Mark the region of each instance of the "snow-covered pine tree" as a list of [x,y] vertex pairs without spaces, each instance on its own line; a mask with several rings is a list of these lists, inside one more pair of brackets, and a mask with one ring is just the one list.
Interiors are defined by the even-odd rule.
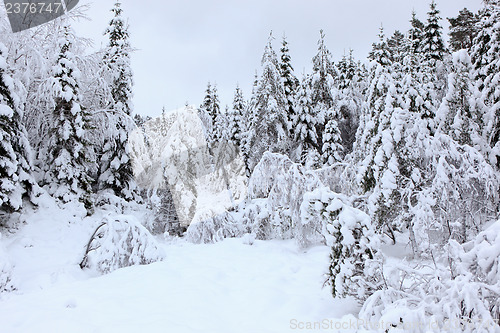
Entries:
[[0,135],[2,139],[0,143],[0,209],[7,212],[18,211],[23,207],[23,198],[34,194],[34,189],[35,183],[32,177],[30,160],[31,154],[31,149],[27,137],[26,130],[22,122],[22,115],[20,101],[14,91],[14,83],[12,78],[9,74],[9,70],[6,58],[8,51],[4,44],[0,43]]
[[89,167],[92,162],[88,160],[88,156],[92,156],[91,150],[92,148],[86,137],[86,132],[88,128],[88,115],[81,103],[80,90],[80,78],[81,74],[76,64],[75,56],[72,51],[72,32],[69,27],[65,25],[64,34],[60,41],[60,50],[57,62],[53,69],[53,78],[51,84],[53,103],[52,126],[49,132],[49,137],[46,143],[47,158],[45,162],[46,167],[44,181],[50,194],[64,202],[68,202],[76,198],[82,202],[89,213],[93,210],[91,179],[88,173]]
[[101,152],[101,158],[98,179],[98,189],[111,189],[118,196],[128,200],[134,199],[137,189],[134,178],[131,159],[129,155],[128,136],[133,126],[132,111],[132,89],[133,83],[130,59],[131,48],[129,38],[129,28],[122,16],[121,2],[117,0],[112,11],[114,16],[105,32],[109,39],[109,43],[105,51],[103,62],[106,67],[112,97],[111,111],[108,112],[109,126],[107,136]]
[[273,37],[271,33],[262,58],[262,74],[257,84],[256,90],[251,102],[252,124],[249,153],[249,167],[252,170],[266,151],[284,153],[288,152],[289,146],[289,133],[290,125],[288,121],[288,103],[286,99],[277,56],[272,47]]
[[[294,110],[294,102],[296,91],[299,85],[299,81],[295,76],[293,67],[291,64],[291,57],[289,52],[288,43],[285,35],[284,34],[282,42],[280,62],[280,67],[281,75],[284,87],[284,91],[285,95],[288,105],[288,120],[291,124],[295,113]],[[295,135],[293,134],[293,126],[290,131],[291,136]]]
[[452,51],[457,51],[461,49],[465,49],[470,50],[473,44],[474,39],[478,33],[477,24],[479,20],[477,16],[466,8],[459,11],[459,15],[455,18],[448,18],[450,25],[450,29],[449,33],[450,39],[449,43]]
[[438,61],[442,61],[447,51],[443,40],[442,33],[442,26],[440,25],[441,17],[439,16],[440,12],[437,8],[436,2],[433,0],[430,5],[430,9],[428,13],[427,24],[425,25],[423,42],[422,43],[422,50],[425,55],[427,60]]
[[478,101],[478,105],[485,121],[483,135],[487,138],[492,149],[489,158],[490,162],[500,168],[500,95],[498,92],[500,88],[499,71],[500,73],[500,29],[497,24],[500,20],[500,2],[497,0],[487,0],[480,12],[480,26],[479,33],[472,48],[472,61],[474,65],[476,85],[480,92]]
[[425,25],[417,18],[416,13],[415,11],[412,11],[412,17],[410,21],[411,27],[409,31],[408,32],[408,39],[412,42],[411,46],[413,50],[413,52],[417,53],[422,52]]
[[295,153],[297,161],[304,165],[308,164],[308,158],[310,154],[313,157],[313,152],[319,153],[320,150],[317,132],[317,120],[312,103],[311,96],[311,81],[309,77],[304,77],[298,88],[297,92],[295,96],[294,107],[295,113],[292,124],[294,135],[294,140],[297,147]]

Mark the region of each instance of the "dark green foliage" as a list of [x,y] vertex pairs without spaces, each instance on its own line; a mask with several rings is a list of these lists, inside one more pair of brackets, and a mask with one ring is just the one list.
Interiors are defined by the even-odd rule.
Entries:
[[458,16],[455,18],[448,18],[450,25],[450,33],[449,31],[450,41],[449,41],[452,51],[457,51],[461,49],[469,49],[472,47],[474,38],[476,37],[478,30],[477,24],[479,21],[478,16],[471,12],[466,8],[460,11]]

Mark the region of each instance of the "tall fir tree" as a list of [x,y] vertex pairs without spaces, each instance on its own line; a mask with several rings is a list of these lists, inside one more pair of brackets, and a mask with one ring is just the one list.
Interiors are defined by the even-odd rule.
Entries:
[[294,107],[295,113],[292,124],[294,131],[294,140],[297,146],[295,159],[305,165],[309,154],[314,151],[319,152],[320,150],[317,132],[317,119],[311,98],[311,81],[309,77],[304,77],[298,89],[295,99]]
[[70,28],[66,26],[64,30],[64,35],[60,42],[60,50],[57,62],[53,69],[52,91],[53,101],[52,127],[49,131],[49,138],[47,142],[47,154],[45,178],[49,193],[67,203],[75,198],[83,202],[88,212],[92,212],[93,206],[91,198],[92,191],[89,173],[91,163],[87,158],[93,154],[89,151],[92,149],[87,137],[89,115],[81,104],[80,87],[80,79],[81,75],[76,63],[76,57],[72,51],[71,34]]
[[[288,105],[288,117],[290,124],[294,115],[294,100],[297,89],[299,85],[299,81],[295,76],[293,67],[291,63],[291,58],[290,54],[287,40],[284,34],[282,41],[281,53],[280,60],[280,67],[281,75],[284,87],[284,91],[285,95]],[[293,128],[291,128],[291,134],[293,137]]]
[[342,139],[341,132],[335,116],[331,116],[327,118],[331,119],[326,123],[325,128],[322,139],[322,155],[321,157],[323,165],[330,166],[337,162],[340,162],[343,158],[344,153],[344,149]]
[[430,5],[430,9],[428,13],[427,22],[425,26],[424,32],[424,36],[422,46],[422,50],[425,55],[427,60],[438,61],[442,61],[447,51],[443,40],[442,33],[442,26],[440,25],[441,17],[439,16],[440,12],[437,8],[437,3],[433,0]]
[[103,62],[107,68],[111,88],[112,102],[109,118],[109,134],[105,141],[101,154],[101,160],[98,178],[98,189],[111,189],[118,196],[128,200],[133,200],[137,193],[137,189],[134,178],[131,159],[129,155],[128,136],[133,127],[132,112],[132,90],[133,82],[130,58],[131,49],[129,38],[129,28],[122,16],[121,2],[117,0],[112,11],[114,16],[105,32],[109,39],[109,43],[105,51]]
[[322,153],[321,148],[322,137],[327,120],[328,122],[327,116],[334,105],[336,93],[335,84],[337,80],[337,71],[330,52],[326,45],[324,30],[320,30],[320,37],[318,41],[318,49],[317,54],[312,58],[313,66],[313,72],[311,78],[311,98],[314,116],[316,119],[316,131],[318,138],[318,151],[312,154],[321,157]]
[[408,32],[408,37],[412,42],[411,47],[413,50],[413,52],[418,53],[422,51],[425,25],[417,18],[416,13],[415,11],[412,11],[412,17],[410,21],[411,27],[409,31]]
[[22,121],[22,112],[20,98],[15,94],[14,80],[10,74],[6,58],[8,51],[4,44],[0,43],[0,135],[2,139],[0,143],[0,210],[10,213],[14,211],[18,211],[23,208],[23,197],[29,197],[34,198],[35,194],[35,184],[32,174],[30,159],[31,155],[31,149],[27,138],[27,134]]
[[479,20],[477,16],[466,8],[465,8],[460,11],[458,16],[454,18],[448,18],[450,25],[450,32],[449,30],[450,41],[449,41],[452,51],[457,51],[461,49],[465,49],[470,50],[473,44],[474,39],[478,32],[477,25]]
[[391,60],[394,64],[394,62],[402,63],[405,56],[408,50],[407,40],[404,35],[398,30],[396,30],[391,37],[387,42],[388,48],[391,55]]
[[372,49],[369,54],[369,60],[375,61],[379,64],[383,66],[388,66],[392,63],[391,60],[391,54],[385,37],[384,30],[383,26],[380,26],[378,37],[379,39],[377,43],[372,44]]
[[243,92],[239,86],[237,86],[234,97],[233,102],[233,106],[228,115],[228,124],[229,128],[228,130],[229,134],[229,138],[235,146],[241,150],[243,133],[245,132],[244,117],[246,110],[246,102],[243,96]]
[[221,112],[220,105],[217,88],[216,84],[212,85],[209,81],[207,87],[202,105],[200,107],[200,111],[203,113],[202,118],[204,120],[207,132],[207,138],[210,150],[212,149],[216,143],[219,138],[220,126],[217,122],[217,118]]
[[254,114],[252,124],[249,154],[249,165],[251,170],[255,166],[266,151],[285,153],[289,150],[290,138],[289,132],[290,126],[288,116],[288,104],[282,82],[278,59],[272,47],[273,38],[271,33],[262,58],[262,74],[257,84],[255,92],[251,104],[253,110],[249,111]]
[[453,54],[453,61],[452,70],[449,76],[448,92],[443,101],[439,110],[440,130],[444,133],[448,135],[461,145],[477,146],[482,151],[480,130],[482,127],[482,117],[478,112],[474,98],[474,87],[471,79],[472,71],[472,66],[470,58],[466,50],[463,49]]

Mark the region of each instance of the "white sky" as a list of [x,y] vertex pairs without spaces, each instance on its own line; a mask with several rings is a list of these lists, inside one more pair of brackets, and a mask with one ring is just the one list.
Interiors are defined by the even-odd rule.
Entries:
[[[296,75],[300,78],[303,72],[311,72],[311,58],[316,54],[316,46],[320,28],[325,31],[327,44],[336,62],[351,47],[357,59],[365,59],[377,37],[379,26],[383,23],[387,36],[397,29],[404,32],[408,29],[412,8],[416,11],[419,18],[425,23],[429,0],[220,0],[170,0],[164,1],[138,0],[123,0],[124,16],[129,18],[132,44],[137,50],[132,57],[135,85],[134,105],[136,113],[153,116],[159,115],[163,106],[168,110],[181,107],[187,102],[198,105],[202,102],[207,82],[217,83],[222,107],[226,104],[231,105],[237,82],[242,87],[246,98],[250,95],[255,69],[260,70],[260,61],[270,30],[275,36],[275,51],[279,51],[282,34],[286,33]],[[112,15],[113,0],[95,0],[88,14],[92,21],[76,23],[75,27],[80,34],[94,39],[96,49],[107,42],[102,35]],[[448,22],[444,18],[457,16],[459,10],[465,7],[475,12],[481,7],[481,0],[436,0],[443,19],[442,24],[447,32]],[[91,0],[80,0],[81,4],[91,3]]]

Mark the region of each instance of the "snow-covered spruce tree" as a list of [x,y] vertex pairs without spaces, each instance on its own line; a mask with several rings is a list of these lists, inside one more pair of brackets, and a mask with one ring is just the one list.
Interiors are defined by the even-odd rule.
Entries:
[[472,48],[472,60],[474,67],[476,85],[480,92],[478,102],[478,106],[485,120],[485,124],[483,134],[487,139],[492,149],[489,158],[490,162],[500,168],[500,95],[498,92],[500,88],[500,81],[498,77],[500,70],[500,28],[497,26],[500,19],[500,2],[497,0],[487,0],[480,12],[480,26],[479,33]]
[[47,156],[45,162],[46,167],[44,181],[50,194],[64,202],[68,202],[76,198],[82,202],[89,213],[93,210],[91,179],[88,173],[91,162],[87,159],[91,154],[92,148],[86,137],[86,131],[88,131],[88,113],[81,104],[80,90],[80,78],[81,74],[76,64],[75,56],[72,51],[72,45],[71,41],[72,31],[66,25],[64,35],[60,42],[60,50],[57,62],[53,69],[53,76],[51,84],[53,103],[52,125],[46,145]]
[[432,195],[435,199],[433,219],[440,223],[444,239],[452,238],[462,243],[468,241],[473,236],[480,232],[483,225],[492,218],[492,214],[495,210],[498,195],[495,189],[499,180],[491,165],[486,161],[487,141],[480,134],[483,119],[476,105],[474,97],[474,88],[471,80],[472,64],[466,50],[461,50],[453,54],[453,64],[448,83],[448,91],[442,103],[438,113],[440,125],[432,141],[431,152],[432,164],[436,169],[426,173],[432,176]]
[[295,96],[294,107],[295,113],[292,120],[292,124],[296,149],[296,160],[302,164],[306,166],[308,157],[314,151],[319,152],[320,150],[317,132],[316,133],[317,118],[315,114],[311,99],[311,83],[310,78],[304,77],[298,88],[297,92]]
[[380,134],[378,130],[380,121],[380,114],[385,107],[385,99],[389,87],[392,83],[393,79],[389,73],[390,56],[383,32],[383,28],[381,28],[379,36],[379,42],[373,44],[373,48],[370,54],[370,58],[373,62],[371,71],[368,79],[370,83],[367,93],[367,102],[363,108],[354,149],[355,154],[354,158],[356,163],[360,166],[360,171],[358,174],[358,180],[364,193],[371,191],[375,186],[375,172],[373,165],[374,154],[376,150],[374,143],[380,141]]
[[229,139],[231,140],[232,144],[241,149],[242,143],[242,137],[246,127],[245,124],[246,119],[244,119],[244,115],[246,111],[246,103],[241,89],[238,85],[235,92],[233,103],[233,106],[230,110],[227,116],[228,118],[228,127]]
[[35,183],[32,177],[30,161],[31,149],[27,137],[26,130],[22,122],[22,115],[20,107],[20,100],[14,92],[14,82],[12,78],[9,74],[9,70],[7,66],[6,56],[8,52],[6,47],[0,42],[0,134],[1,138],[0,145],[0,209],[7,212],[18,211],[23,207],[23,197],[33,195]]
[[448,18],[450,25],[450,31],[449,33],[450,39],[449,43],[452,51],[457,51],[461,49],[465,49],[470,50],[473,44],[474,39],[478,32],[477,25],[478,21],[478,16],[473,13],[466,8],[463,8],[459,13],[459,15],[455,18]]
[[337,121],[335,120],[336,116],[329,116],[324,131],[322,139],[322,161],[323,165],[329,166],[341,161],[343,157],[344,153],[344,148],[342,144],[342,139],[340,130],[339,130]]
[[423,43],[424,35],[424,31],[425,27],[423,23],[417,18],[416,13],[414,10],[412,13],[412,17],[410,21],[411,27],[409,31],[408,32],[408,39],[412,42],[411,47],[413,50],[413,52],[417,53],[422,52]]
[[101,158],[98,179],[98,189],[111,189],[114,194],[127,200],[133,200],[136,195],[137,189],[133,175],[132,162],[129,155],[128,136],[133,126],[132,111],[132,91],[133,81],[130,60],[130,54],[132,50],[129,39],[129,28],[122,16],[121,2],[117,1],[112,10],[114,17],[111,21],[105,33],[109,39],[109,43],[105,51],[103,63],[106,67],[112,98],[111,110],[108,111],[109,126],[107,136],[100,154]]
[[[327,113],[333,106],[336,93],[335,88],[335,82],[337,77],[336,68],[334,65],[331,54],[326,45],[324,32],[321,29],[318,44],[318,49],[317,54],[312,58],[313,66],[313,72],[311,78],[311,99],[314,112],[316,119],[316,132],[318,136],[318,141],[321,142],[326,120],[325,118]],[[321,150],[318,150],[319,155],[321,155]]]
[[288,106],[282,82],[278,59],[272,47],[273,38],[271,33],[262,58],[262,74],[259,80],[250,105],[252,109],[253,116],[249,142],[249,165],[251,171],[266,151],[285,153],[288,151],[290,126],[287,112]]
[[404,34],[397,30],[396,30],[390,38],[389,38],[387,42],[390,54],[391,54],[391,60],[394,64],[394,62],[402,63],[405,56],[408,51],[407,39],[405,38]]
[[221,112],[220,108],[220,104],[216,85],[212,85],[209,81],[207,87],[202,105],[200,107],[200,116],[204,121],[204,125],[206,128],[206,134],[210,150],[213,149],[218,139],[218,131],[220,130],[217,126],[217,118]]
[[[295,114],[294,107],[295,94],[299,85],[299,81],[295,76],[293,67],[291,64],[291,57],[289,52],[288,43],[285,35],[284,34],[282,42],[280,62],[280,67],[281,75],[283,83],[285,96],[288,104],[288,117],[290,124]],[[292,126],[290,133],[293,137],[294,133],[293,131],[294,129]]]
[[337,66],[338,77],[337,81],[338,93],[335,99],[334,106],[334,110],[339,114],[337,124],[340,132],[344,154],[349,154],[352,150],[356,138],[356,133],[359,123],[359,118],[362,104],[364,103],[364,95],[365,85],[364,78],[361,74],[361,69],[358,63],[355,62],[353,55],[353,50],[350,50],[349,57],[344,56]]
[[482,126],[482,116],[477,110],[473,95],[474,89],[471,78],[472,66],[470,57],[465,49],[463,49],[453,54],[453,63],[451,72],[449,76],[448,88],[448,92],[439,110],[440,131],[448,135],[461,145],[475,146],[483,150],[480,133]]
[[433,0],[430,5],[430,9],[428,13],[427,22],[425,26],[424,32],[424,36],[422,44],[422,50],[425,55],[427,60],[442,61],[447,51],[443,40],[442,33],[442,27],[440,24],[441,18],[439,15],[440,12],[437,8],[437,3]]
[[383,66],[387,66],[391,64],[391,53],[388,45],[386,40],[383,25],[379,29],[378,39],[379,38],[378,42],[372,44],[372,49],[369,54],[369,59]]

